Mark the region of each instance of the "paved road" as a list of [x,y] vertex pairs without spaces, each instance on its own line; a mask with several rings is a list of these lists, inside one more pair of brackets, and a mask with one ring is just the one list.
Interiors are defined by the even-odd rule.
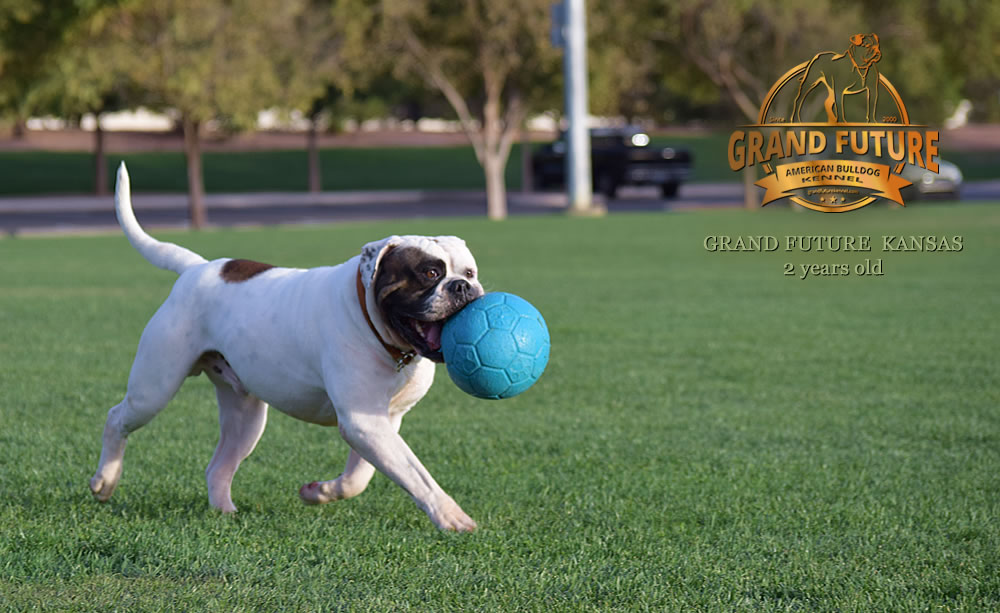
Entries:
[[[486,204],[484,193],[475,191],[384,191],[365,192],[211,194],[206,197],[210,224],[223,227],[451,216],[485,216]],[[112,197],[76,196],[33,196],[0,199],[0,233],[9,235],[90,231],[117,230]],[[611,212],[638,211],[658,211],[691,208],[741,206],[742,196],[738,185],[685,185],[679,199],[662,200],[655,189],[630,188],[622,190],[621,197],[605,204]],[[149,228],[187,227],[187,199],[185,194],[149,194],[135,193],[132,198],[140,222]],[[566,206],[566,197],[560,193],[530,193],[510,192],[508,196],[508,208],[511,215],[542,214],[563,211]]]
[[[385,191],[364,192],[212,194],[206,197],[210,223],[216,226],[244,226],[450,216],[481,216],[485,214],[485,195],[480,191]],[[6,235],[117,230],[111,197],[75,196],[33,196],[27,197],[0,198],[0,233]],[[740,184],[684,184],[677,199],[663,200],[655,188],[622,188],[618,198],[605,203],[611,213],[634,211],[669,211],[711,208],[737,208],[742,206],[742,189]],[[133,200],[141,223],[148,227],[185,227],[187,223],[187,200],[185,194],[148,194],[136,193]],[[526,193],[510,192],[509,208],[511,215],[542,214],[564,210],[567,198],[561,193]],[[963,200],[1000,200],[1000,181],[968,183],[963,192]]]

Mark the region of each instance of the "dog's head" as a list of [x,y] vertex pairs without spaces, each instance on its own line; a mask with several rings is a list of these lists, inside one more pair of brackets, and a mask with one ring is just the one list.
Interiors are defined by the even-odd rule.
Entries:
[[444,321],[471,301],[483,295],[484,291],[478,279],[478,271],[475,260],[464,241],[454,236],[425,237],[421,236],[394,236],[366,245],[362,251],[359,268],[364,288],[370,290],[378,311],[393,334],[420,354],[435,361],[443,361],[440,340]]
[[881,54],[879,46],[879,39],[876,33],[871,33],[867,34],[859,34],[853,35],[850,39],[852,46],[863,48],[862,61],[858,64],[863,68],[871,64],[877,62],[881,59]]

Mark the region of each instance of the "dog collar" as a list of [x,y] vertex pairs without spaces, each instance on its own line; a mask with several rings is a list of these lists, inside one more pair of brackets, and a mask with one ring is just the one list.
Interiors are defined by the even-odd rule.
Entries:
[[399,372],[409,364],[417,355],[415,351],[404,351],[386,342],[381,336],[375,327],[371,319],[366,305],[365,290],[362,280],[360,266],[356,278],[356,285],[359,304],[365,319],[371,331],[393,359],[395,362],[396,372]]

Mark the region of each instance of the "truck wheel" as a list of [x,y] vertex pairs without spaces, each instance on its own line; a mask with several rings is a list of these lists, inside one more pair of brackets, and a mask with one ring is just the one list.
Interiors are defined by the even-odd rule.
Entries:
[[662,196],[665,198],[674,198],[677,196],[679,188],[679,183],[675,182],[671,182],[669,183],[665,183],[660,186]]

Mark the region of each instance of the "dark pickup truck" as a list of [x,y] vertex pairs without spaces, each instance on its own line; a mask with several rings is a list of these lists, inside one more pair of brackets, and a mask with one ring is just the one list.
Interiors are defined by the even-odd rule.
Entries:
[[[621,185],[658,185],[663,196],[669,198],[676,196],[681,183],[690,177],[692,157],[688,151],[667,147],[663,148],[651,146],[649,135],[635,128],[599,128],[590,130],[591,142],[591,159],[594,190],[610,198],[614,198]],[[541,189],[559,187],[565,184],[565,160],[567,145],[564,132],[558,139],[535,152],[532,159],[535,184]]]

